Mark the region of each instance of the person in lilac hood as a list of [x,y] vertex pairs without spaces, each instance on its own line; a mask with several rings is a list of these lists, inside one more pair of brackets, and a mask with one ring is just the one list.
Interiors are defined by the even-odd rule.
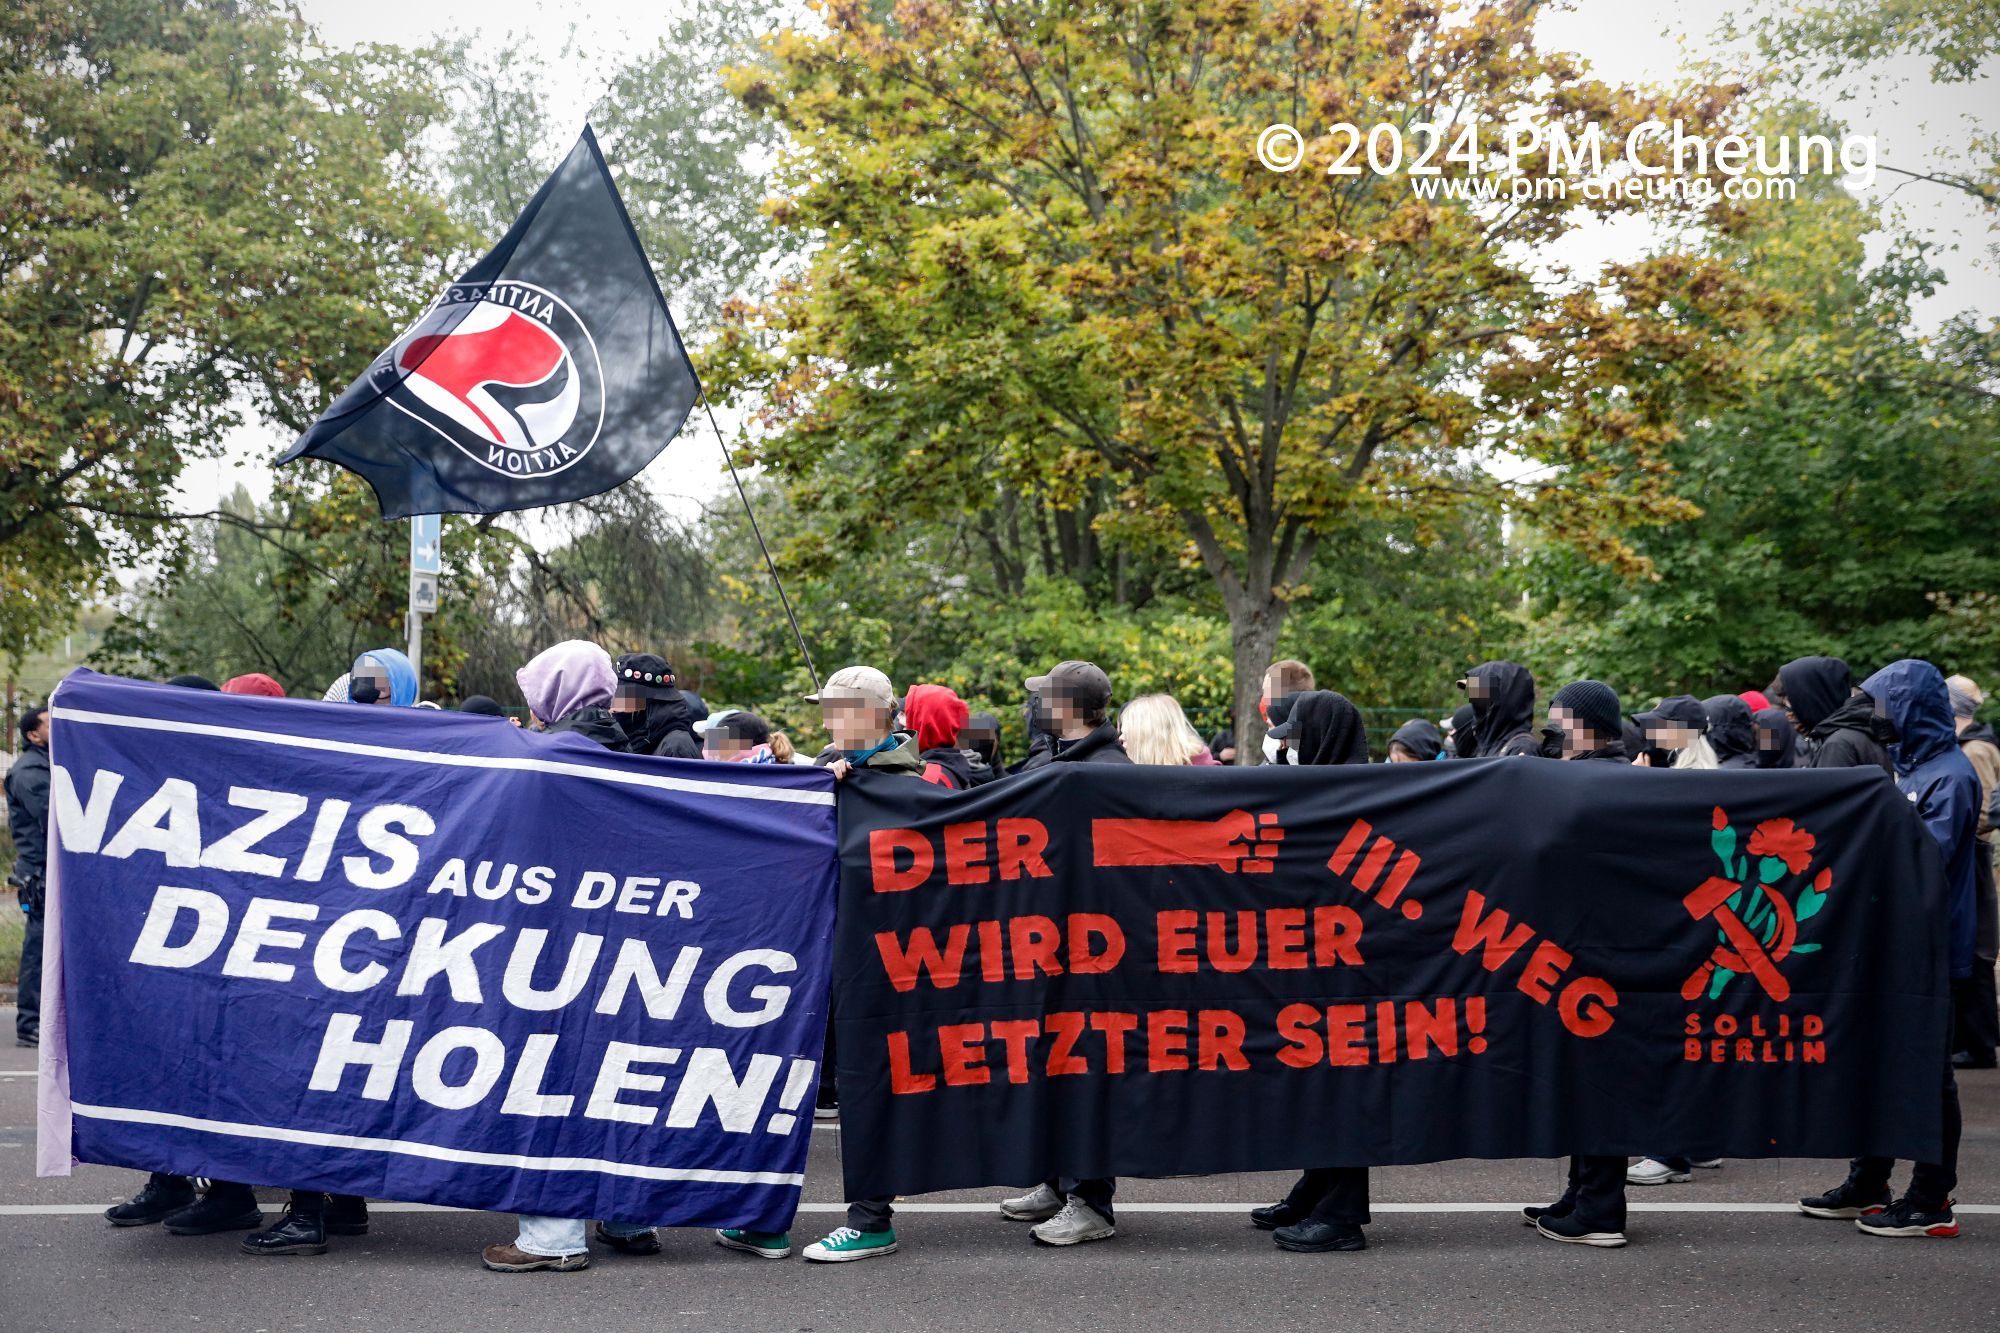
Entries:
[[516,672],[517,683],[534,718],[548,733],[571,732],[620,752],[626,749],[625,733],[609,708],[616,682],[611,657],[602,647],[585,641],[571,640],[549,647]]

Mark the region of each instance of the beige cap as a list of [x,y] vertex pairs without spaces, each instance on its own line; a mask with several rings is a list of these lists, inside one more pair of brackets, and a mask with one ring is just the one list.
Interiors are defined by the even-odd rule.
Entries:
[[898,702],[890,681],[886,674],[875,668],[857,665],[840,669],[826,680],[818,693],[805,695],[805,700],[818,703],[831,698],[863,699],[882,707],[894,709]]

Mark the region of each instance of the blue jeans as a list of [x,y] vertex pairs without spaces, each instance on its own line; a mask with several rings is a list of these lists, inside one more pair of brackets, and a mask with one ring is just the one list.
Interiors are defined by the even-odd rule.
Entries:
[[[570,1219],[542,1216],[520,1215],[516,1247],[526,1253],[542,1257],[562,1257],[586,1251],[586,1222],[581,1219]],[[655,1228],[641,1224],[606,1222],[602,1226],[607,1234],[619,1237],[632,1237],[651,1233]]]

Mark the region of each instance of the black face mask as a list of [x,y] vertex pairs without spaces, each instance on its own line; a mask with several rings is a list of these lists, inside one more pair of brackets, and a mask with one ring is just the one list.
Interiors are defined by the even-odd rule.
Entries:
[[382,697],[376,682],[372,677],[350,678],[348,696],[350,701],[365,704],[374,704]]
[[648,718],[646,710],[615,714],[621,729],[628,738],[636,739],[644,736],[648,729]]

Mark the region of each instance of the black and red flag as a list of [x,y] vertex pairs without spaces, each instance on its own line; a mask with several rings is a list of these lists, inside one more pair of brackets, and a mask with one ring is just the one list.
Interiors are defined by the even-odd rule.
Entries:
[[435,513],[495,513],[577,500],[618,486],[641,471],[677,433],[701,392],[676,326],[589,127],[492,251],[440,294],[298,440],[279,462],[310,456],[337,463],[370,483],[386,518]]

